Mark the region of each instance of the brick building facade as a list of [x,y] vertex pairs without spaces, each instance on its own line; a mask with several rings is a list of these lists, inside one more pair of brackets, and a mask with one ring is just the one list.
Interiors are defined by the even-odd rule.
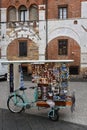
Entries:
[[1,19],[0,17],[1,22],[0,31],[0,57],[2,58],[6,58],[9,60],[25,60],[30,59],[28,60],[47,59],[74,59],[74,63],[70,64],[70,70],[71,74],[79,74],[84,72],[87,68],[87,15],[87,0],[71,0],[73,1],[67,0],[24,0],[1,0],[0,6],[1,12],[0,10]]

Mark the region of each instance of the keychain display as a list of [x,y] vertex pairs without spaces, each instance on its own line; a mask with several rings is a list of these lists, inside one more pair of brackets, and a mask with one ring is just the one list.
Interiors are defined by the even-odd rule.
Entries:
[[67,66],[65,65],[67,64],[62,64],[60,68],[60,79],[61,85],[60,94],[61,98],[64,98],[62,99],[66,98],[66,95],[68,91],[68,82],[69,74],[69,70]]
[[21,65],[19,66],[20,78],[20,89],[24,88],[24,82],[23,73]]

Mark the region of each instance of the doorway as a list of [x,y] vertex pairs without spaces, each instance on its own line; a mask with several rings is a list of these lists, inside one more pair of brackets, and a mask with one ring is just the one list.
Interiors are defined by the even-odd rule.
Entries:
[[69,70],[70,75],[78,75],[79,73],[79,66],[71,66],[70,65]]

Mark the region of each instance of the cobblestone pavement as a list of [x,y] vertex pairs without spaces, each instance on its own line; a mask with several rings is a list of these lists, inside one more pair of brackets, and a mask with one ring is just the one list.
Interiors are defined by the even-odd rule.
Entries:
[[[87,125],[87,102],[86,104],[87,100],[86,102],[87,98],[87,82],[69,82],[69,91],[71,95],[71,92],[75,91],[76,99],[76,105],[75,112],[71,113],[70,108],[71,107],[67,107],[64,109],[60,109],[59,113],[60,117],[59,121],[60,120],[61,121],[65,121],[78,124]],[[9,87],[8,82],[4,81],[0,82],[0,108],[7,109],[7,104],[6,106],[7,102],[6,103],[7,99],[7,98],[9,94]],[[41,120],[43,116],[43,119],[47,118],[47,114],[49,110],[50,109],[42,109],[38,111],[38,109],[37,108],[33,108],[29,110],[28,108],[25,112],[25,113],[35,115],[36,117],[36,115],[41,117]],[[32,99],[33,98],[32,95],[33,92],[30,92],[28,88],[26,91],[27,91],[28,97]],[[34,85],[29,81],[25,81],[25,86],[28,87]]]

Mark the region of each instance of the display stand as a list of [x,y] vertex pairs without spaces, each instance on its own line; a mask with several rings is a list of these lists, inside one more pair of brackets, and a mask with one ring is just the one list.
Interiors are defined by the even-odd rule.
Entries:
[[48,101],[52,101],[51,103],[55,102],[55,106],[56,106],[60,108],[67,106],[71,106],[72,104],[72,102],[70,96],[68,96],[68,87],[69,73],[69,69],[65,63],[59,64],[55,64],[51,63],[51,64],[46,63],[48,64],[37,65],[33,65],[33,76],[32,74],[33,79],[32,81],[37,83],[38,89],[38,100],[36,105],[39,107],[50,107],[50,105]]

